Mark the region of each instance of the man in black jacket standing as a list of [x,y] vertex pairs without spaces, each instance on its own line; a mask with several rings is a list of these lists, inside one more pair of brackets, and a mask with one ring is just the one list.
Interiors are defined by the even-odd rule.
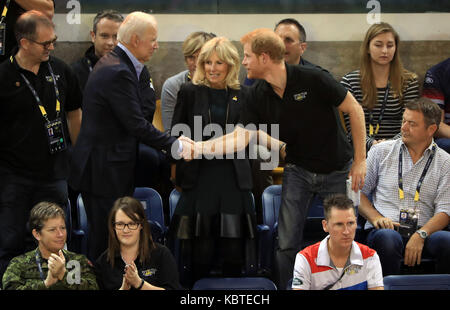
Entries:
[[94,261],[107,247],[107,218],[114,201],[120,197],[133,195],[134,187],[134,176],[139,142],[167,151],[180,152],[189,149],[191,141],[186,138],[177,139],[159,131],[145,119],[142,107],[144,100],[141,83],[149,83],[149,73],[144,64],[158,47],[157,39],[157,22],[151,15],[140,12],[134,12],[129,14],[120,27],[118,33],[118,44],[113,51],[100,59],[91,73],[84,92],[83,103],[84,118],[79,138],[74,150],[69,184],[76,190],[81,191],[87,214],[89,226],[88,246],[89,250],[88,257]]

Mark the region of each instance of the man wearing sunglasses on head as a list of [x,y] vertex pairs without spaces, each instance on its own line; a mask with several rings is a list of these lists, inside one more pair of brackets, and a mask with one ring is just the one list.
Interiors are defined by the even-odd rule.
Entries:
[[9,58],[0,64],[0,228],[0,275],[3,273],[10,259],[28,250],[26,239],[26,223],[32,206],[41,201],[50,201],[65,207],[68,199],[67,186],[68,164],[69,160],[67,150],[70,141],[75,144],[81,124],[81,91],[76,77],[68,65],[56,58],[49,56],[57,39],[52,21],[39,11],[32,10],[22,14],[16,22],[15,31],[18,46]]

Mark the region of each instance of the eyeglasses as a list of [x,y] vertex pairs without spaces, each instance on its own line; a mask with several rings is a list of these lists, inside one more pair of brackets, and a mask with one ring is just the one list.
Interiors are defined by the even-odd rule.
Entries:
[[42,46],[43,46],[44,49],[49,49],[52,44],[54,45],[55,44],[57,40],[57,36],[55,36],[55,38],[49,41],[41,42],[39,42],[29,38],[26,38],[26,39]]
[[120,230],[124,230],[126,226],[130,230],[135,230],[139,228],[140,223],[133,223],[135,222],[124,224],[126,223],[119,222],[115,222],[114,225],[115,229]]

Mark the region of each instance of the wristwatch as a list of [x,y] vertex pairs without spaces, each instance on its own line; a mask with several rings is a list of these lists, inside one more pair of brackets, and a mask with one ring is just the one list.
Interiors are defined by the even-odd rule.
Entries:
[[422,239],[426,239],[428,237],[428,233],[424,230],[420,229],[416,231]]

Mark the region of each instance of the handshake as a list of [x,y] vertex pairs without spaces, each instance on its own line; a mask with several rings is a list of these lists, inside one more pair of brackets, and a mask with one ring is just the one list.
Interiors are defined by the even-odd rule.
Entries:
[[201,141],[197,142],[194,141],[189,138],[184,136],[180,136],[178,139],[179,143],[178,148],[175,152],[172,148],[172,157],[176,158],[177,159],[182,158],[186,161],[190,161],[195,158],[200,154],[201,154],[202,148],[202,143]]

